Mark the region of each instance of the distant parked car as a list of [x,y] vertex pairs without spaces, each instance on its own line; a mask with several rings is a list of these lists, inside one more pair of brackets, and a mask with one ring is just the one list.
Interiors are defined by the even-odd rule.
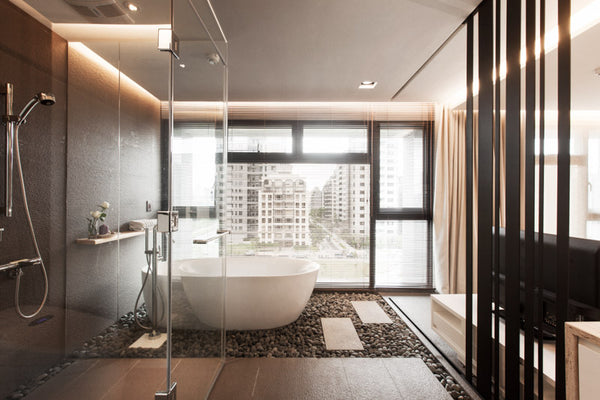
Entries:
[[245,252],[245,256],[254,256],[256,255],[255,251],[249,250]]

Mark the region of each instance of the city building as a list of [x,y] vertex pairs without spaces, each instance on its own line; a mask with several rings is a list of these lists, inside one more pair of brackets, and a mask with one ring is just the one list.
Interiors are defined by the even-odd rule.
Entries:
[[[225,226],[230,227],[233,241],[258,239],[259,223],[259,192],[265,179],[269,176],[291,174],[292,166],[288,164],[228,164],[227,183],[224,188],[220,187],[218,193],[217,204],[218,214]],[[222,173],[223,166],[219,166],[220,173]],[[222,185],[223,180],[218,184]],[[225,215],[222,214],[225,208]]]
[[307,201],[306,185],[304,180],[297,176],[289,175],[269,175],[263,182],[262,188],[258,192],[259,200],[258,204],[259,224],[258,234],[260,243],[274,243],[283,246],[310,246],[309,217]]

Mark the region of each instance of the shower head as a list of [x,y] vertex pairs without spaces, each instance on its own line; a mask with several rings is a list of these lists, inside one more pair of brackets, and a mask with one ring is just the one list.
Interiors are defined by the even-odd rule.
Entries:
[[55,101],[55,96],[53,95],[54,94],[41,92],[36,95],[42,105],[49,106],[54,105],[56,100]]
[[49,93],[40,92],[33,97],[25,106],[19,115],[19,119],[18,126],[24,123],[27,117],[36,106],[41,103],[43,105],[50,106],[55,104],[55,97],[53,94]]

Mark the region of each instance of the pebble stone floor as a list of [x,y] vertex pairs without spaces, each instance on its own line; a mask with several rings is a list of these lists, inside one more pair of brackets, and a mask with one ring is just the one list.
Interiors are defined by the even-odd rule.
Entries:
[[[226,354],[228,358],[237,357],[311,357],[315,358],[332,357],[347,357],[370,358],[390,357],[421,358],[440,382],[454,399],[471,399],[464,390],[384,300],[380,295],[369,293],[343,293],[315,292],[311,297],[305,309],[297,320],[291,324],[277,329],[248,331],[228,331],[226,337]],[[80,358],[149,358],[165,356],[165,345],[158,349],[133,349],[127,348],[145,332],[135,324],[133,312],[130,312],[99,334],[85,342],[81,348],[73,352],[70,357],[37,378],[28,385],[22,385],[6,399],[19,399]],[[215,331],[189,330],[173,330],[172,342],[173,350],[173,357],[219,357],[220,333]],[[350,317],[365,350],[326,350],[320,318],[343,318]],[[393,324],[363,324],[350,301],[376,301],[392,320]],[[138,319],[146,325],[150,324],[143,306],[138,311]]]

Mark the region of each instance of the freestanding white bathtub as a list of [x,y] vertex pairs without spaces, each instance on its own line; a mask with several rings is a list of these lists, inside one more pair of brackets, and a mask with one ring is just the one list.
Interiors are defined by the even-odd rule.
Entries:
[[[227,330],[245,330],[270,329],[286,325],[295,321],[304,309],[314,288],[319,268],[319,264],[306,260],[278,257],[242,256],[234,256],[226,258],[227,264],[225,325]],[[198,319],[203,323],[212,327],[221,327],[222,315],[220,304],[222,291],[221,267],[222,258],[207,258],[185,261],[180,264],[179,269],[184,290],[188,300]]]
[[[280,257],[234,256],[226,258],[227,267],[226,292],[226,330],[244,330],[269,329],[286,325],[295,321],[304,309],[313,290],[320,266],[312,261]],[[203,258],[188,260],[174,261],[172,271],[172,328],[187,329],[213,329],[222,327],[222,305],[223,297],[222,258]],[[163,328],[166,324],[166,317],[163,312],[163,304],[167,291],[167,264],[160,262],[158,269],[158,325]],[[152,318],[151,275],[143,291],[149,317]],[[147,267],[142,267],[142,282],[146,274]]]

